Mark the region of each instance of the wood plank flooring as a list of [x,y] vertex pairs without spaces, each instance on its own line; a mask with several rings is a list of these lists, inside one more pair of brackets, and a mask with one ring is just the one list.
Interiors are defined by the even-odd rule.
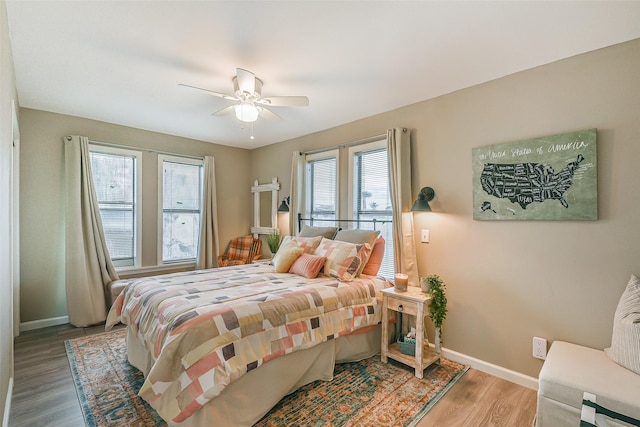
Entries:
[[[104,332],[104,327],[76,328],[69,324],[22,333],[15,341],[15,379],[9,423],[10,427],[62,426],[67,427],[85,427],[65,351],[64,340]],[[536,408],[536,392],[471,368],[431,410],[419,423],[418,427],[496,426],[515,427],[530,427],[534,419]]]

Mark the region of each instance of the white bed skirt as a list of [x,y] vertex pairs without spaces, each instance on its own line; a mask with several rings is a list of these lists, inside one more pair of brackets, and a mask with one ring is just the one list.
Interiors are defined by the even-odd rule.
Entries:
[[[380,327],[369,332],[351,335],[328,341],[309,349],[298,351],[271,361],[248,373],[226,387],[222,393],[183,423],[167,423],[171,426],[188,427],[223,426],[236,427],[243,426],[250,427],[272,408],[284,397],[304,385],[316,380],[332,380],[335,363],[361,360],[379,353],[380,349]],[[133,333],[127,328],[128,361],[146,375],[149,371],[153,362],[151,355]]]

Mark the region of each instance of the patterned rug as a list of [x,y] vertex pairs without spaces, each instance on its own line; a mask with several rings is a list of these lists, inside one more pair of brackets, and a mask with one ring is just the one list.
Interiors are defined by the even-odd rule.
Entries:
[[[296,425],[315,426],[414,426],[466,371],[468,367],[443,359],[441,365],[435,365],[427,369],[423,379],[417,379],[410,368],[395,362],[384,364],[376,356],[362,361],[337,365],[333,381],[316,381],[287,396],[255,425],[264,427]],[[141,372],[129,365],[126,354],[125,331],[121,330],[65,341],[67,353],[86,425],[90,427],[117,426],[136,426],[145,427],[166,426],[166,424],[146,402],[136,395],[144,380]]]

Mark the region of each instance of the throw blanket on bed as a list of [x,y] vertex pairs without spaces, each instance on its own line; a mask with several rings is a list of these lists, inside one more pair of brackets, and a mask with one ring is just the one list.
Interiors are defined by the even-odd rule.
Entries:
[[119,320],[128,325],[151,353],[155,361],[139,394],[152,405],[165,420],[182,422],[222,391],[229,383],[274,358],[327,341],[380,322],[381,310],[376,294],[389,283],[379,278],[363,276],[349,283],[323,276],[313,279],[287,273],[275,273],[272,266],[263,263],[135,279],[116,300],[109,315],[107,329]]

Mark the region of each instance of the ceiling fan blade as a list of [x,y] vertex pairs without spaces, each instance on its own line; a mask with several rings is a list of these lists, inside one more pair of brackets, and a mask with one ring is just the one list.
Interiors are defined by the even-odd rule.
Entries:
[[225,94],[213,91],[206,89],[185,84],[179,84],[179,86],[197,90],[215,96],[230,100],[237,100],[239,99],[234,96]]
[[282,118],[267,108],[261,105],[260,110],[260,116],[266,120],[274,122],[280,121],[283,119]]
[[236,105],[232,105],[212,113],[212,116],[219,117],[225,116],[230,114],[234,112],[235,110]]
[[257,102],[271,106],[309,106],[309,99],[305,96],[274,96],[272,97],[264,98],[257,101]]
[[237,79],[238,87],[240,91],[245,92],[252,95],[255,91],[256,81],[255,75],[251,72],[237,67]]

